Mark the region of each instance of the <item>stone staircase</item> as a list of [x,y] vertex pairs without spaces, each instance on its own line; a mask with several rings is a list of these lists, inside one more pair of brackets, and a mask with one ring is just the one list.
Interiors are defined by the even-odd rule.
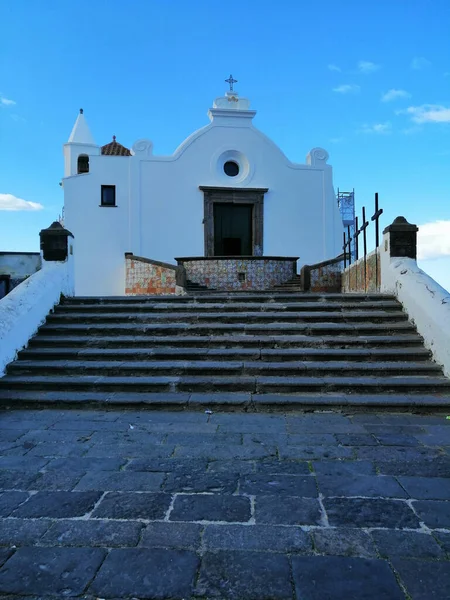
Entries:
[[289,280],[281,284],[277,285],[273,287],[273,291],[288,292],[295,292],[299,293],[303,292],[303,288],[301,276],[302,275],[296,274]]
[[197,406],[231,406],[255,409],[260,408],[334,406],[450,406],[450,382],[432,360],[420,337],[395,298],[380,294],[304,294],[274,291],[255,293],[202,293],[192,296],[92,298],[82,297],[66,299],[54,311],[0,380],[0,400],[2,404],[61,404],[78,406],[89,402],[105,405],[176,407]]

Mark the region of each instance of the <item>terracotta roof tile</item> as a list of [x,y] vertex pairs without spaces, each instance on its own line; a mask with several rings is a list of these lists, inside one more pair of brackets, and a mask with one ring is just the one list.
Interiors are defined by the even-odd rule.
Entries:
[[101,147],[101,154],[111,156],[131,156],[130,150],[117,142],[116,141],[116,136],[113,136],[113,141]]

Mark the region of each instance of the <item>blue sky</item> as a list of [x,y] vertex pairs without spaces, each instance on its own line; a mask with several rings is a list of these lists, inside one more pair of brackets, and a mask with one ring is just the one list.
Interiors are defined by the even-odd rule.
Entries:
[[[384,227],[400,214],[422,226],[420,254],[429,258],[420,264],[446,287],[450,288],[450,24],[449,0],[347,0],[322,2],[251,0],[231,3],[177,0],[94,0],[89,3],[51,0],[45,3],[17,0],[2,4],[0,41],[0,250],[38,250],[38,232],[59,216],[63,203],[63,193],[58,184],[63,174],[62,147],[82,106],[97,144],[106,144],[114,133],[126,147],[142,137],[153,139],[155,154],[170,154],[192,131],[208,123],[206,113],[214,98],[226,91],[224,80],[231,72],[239,82],[236,88],[258,112],[253,123],[273,139],[292,161],[304,162],[308,150],[319,145],[329,150],[336,188],[356,190],[357,210],[363,205],[372,206],[374,192],[379,192]],[[17,199],[25,200],[27,210],[4,210],[21,206]],[[43,210],[30,210],[29,202],[42,204]]]

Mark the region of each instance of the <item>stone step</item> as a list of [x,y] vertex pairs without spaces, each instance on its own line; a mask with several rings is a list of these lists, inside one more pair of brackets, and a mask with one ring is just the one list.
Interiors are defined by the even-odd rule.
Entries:
[[365,322],[356,324],[346,323],[292,323],[272,322],[259,324],[253,323],[246,324],[240,323],[157,323],[73,323],[61,324],[47,323],[39,329],[39,333],[64,336],[82,332],[92,336],[97,334],[106,335],[140,334],[144,332],[149,335],[165,335],[170,334],[185,335],[242,334],[246,333],[255,335],[293,335],[301,333],[308,335],[312,334],[359,335],[379,333],[383,334],[406,333],[412,333],[416,330],[407,320],[399,322],[379,323],[369,323]]
[[180,303],[227,302],[231,303],[240,302],[290,302],[294,300],[298,302],[314,302],[318,301],[339,303],[344,304],[348,302],[374,302],[388,300],[397,300],[392,294],[370,293],[350,293],[346,294],[340,293],[312,293],[284,294],[280,292],[268,291],[270,292],[209,292],[205,295],[199,295],[198,299],[194,296],[176,296],[172,295],[166,296],[162,295],[158,296],[153,295],[145,296],[130,296],[84,297],[64,298],[63,305],[85,305],[127,303],[168,303],[175,304]]
[[0,389],[8,391],[13,390],[28,391],[37,390],[42,392],[53,391],[124,392],[209,392],[213,393],[224,392],[281,393],[295,394],[308,392],[325,393],[336,392],[348,394],[355,393],[408,393],[413,394],[450,393],[450,381],[444,377],[425,376],[341,377],[275,377],[265,376],[253,377],[181,376],[177,377],[115,376],[54,376],[26,375],[19,376],[8,375],[0,379]]
[[40,334],[32,338],[29,343],[29,348],[63,348],[67,346],[74,348],[106,348],[111,349],[128,347],[132,352],[136,348],[148,349],[153,347],[202,348],[265,348],[274,349],[286,347],[293,350],[297,348],[314,348],[323,349],[339,347],[343,349],[361,346],[368,348],[388,347],[394,350],[401,349],[406,346],[412,349],[423,350],[423,340],[417,333],[384,335],[348,336],[325,335],[321,336],[309,335],[230,335],[163,336],[138,335],[130,336],[126,335],[108,336],[94,335],[87,329],[84,335],[48,335]]
[[335,302],[319,302],[315,301],[303,302],[273,302],[269,303],[247,302],[221,303],[217,302],[205,303],[178,303],[180,304],[151,302],[145,303],[132,303],[98,304],[87,305],[83,304],[63,304],[55,307],[55,314],[68,314],[108,312],[143,313],[153,313],[176,312],[184,313],[192,311],[199,312],[211,312],[216,311],[220,312],[239,311],[279,312],[328,311],[334,311],[339,312],[351,310],[357,311],[361,310],[365,311],[374,309],[401,311],[401,304],[394,300],[383,300],[376,302],[346,302],[344,307]]
[[430,359],[430,352],[423,347],[413,348],[355,348],[351,349],[313,348],[279,348],[269,349],[232,347],[231,348],[165,347],[154,348],[150,346],[142,348],[105,348],[49,347],[33,347],[19,352],[18,359],[23,360],[45,361],[50,360],[71,360],[75,359],[90,360],[161,360],[165,359],[192,360],[259,360],[279,362],[300,360],[305,361],[415,361],[424,361]]
[[81,375],[116,376],[179,376],[183,375],[234,376],[238,377],[255,375],[285,377],[300,375],[304,377],[322,377],[335,376],[358,377],[362,375],[381,376],[437,375],[441,372],[440,367],[430,362],[378,362],[324,361],[269,361],[193,360],[137,361],[119,361],[111,359],[109,360],[17,360],[8,367],[8,374],[28,374],[49,375],[63,373],[68,376]]
[[136,324],[152,324],[156,322],[165,323],[181,322],[186,323],[210,322],[221,323],[248,323],[252,322],[277,323],[283,323],[293,321],[297,323],[306,322],[343,322],[350,323],[360,321],[378,323],[407,320],[407,315],[401,310],[390,311],[380,310],[358,311],[331,311],[293,312],[289,311],[279,312],[250,311],[206,313],[192,311],[188,313],[181,313],[177,312],[165,313],[154,312],[149,314],[132,312],[122,313],[94,313],[90,312],[76,313],[60,313],[48,314],[47,323],[77,323],[81,322],[104,323],[119,323],[132,322]]
[[348,394],[325,393],[271,394],[239,393],[233,392],[212,394],[208,393],[132,392],[113,392],[103,391],[99,392],[19,390],[0,390],[0,405],[8,408],[12,405],[19,407],[42,408],[59,406],[66,408],[94,407],[98,408],[149,409],[175,410],[186,409],[240,410],[251,411],[265,410],[274,411],[322,410],[332,407],[336,409],[371,410],[422,410],[450,408],[450,394],[406,394],[402,393],[378,394],[364,394],[356,393]]

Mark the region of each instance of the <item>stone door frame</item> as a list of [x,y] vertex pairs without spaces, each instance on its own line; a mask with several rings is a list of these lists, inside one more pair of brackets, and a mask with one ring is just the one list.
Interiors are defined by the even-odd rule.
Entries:
[[199,186],[199,188],[204,194],[204,253],[206,257],[214,256],[214,203],[227,204],[248,204],[253,205],[252,228],[252,256],[263,256],[263,229],[264,195],[268,190],[268,188],[237,188],[205,186]]

